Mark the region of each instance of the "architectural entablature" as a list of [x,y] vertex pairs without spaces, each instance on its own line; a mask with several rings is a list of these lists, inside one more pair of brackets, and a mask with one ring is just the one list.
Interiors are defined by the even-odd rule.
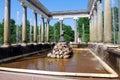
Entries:
[[82,17],[88,17],[88,14],[91,14],[90,11],[91,13],[91,10],[94,6],[93,7],[94,3],[98,0],[89,0],[88,3],[88,9],[84,10],[77,10],[65,11],[51,12],[43,5],[41,4],[43,3],[39,2],[39,0],[18,0],[27,7],[31,8],[31,9],[45,18],[49,19],[49,17],[52,18],[50,17],[55,18],[62,16],[64,17],[62,18],[73,18],[73,16]]
[[24,6],[31,8],[33,11],[37,11],[35,12],[43,16],[48,19],[49,17],[48,13],[49,13],[47,9],[37,0],[18,0],[22,3],[20,4],[24,4]]
[[76,14],[78,15],[74,14],[76,15],[60,15],[52,16],[51,19],[67,19],[74,18],[72,19],[77,18],[89,17],[89,14]]

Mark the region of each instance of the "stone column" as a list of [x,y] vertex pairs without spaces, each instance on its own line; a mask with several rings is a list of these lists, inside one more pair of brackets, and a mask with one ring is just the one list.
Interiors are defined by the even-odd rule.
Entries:
[[118,42],[120,45],[120,0],[118,0],[118,5],[119,17],[119,29],[118,38]]
[[42,16],[42,21],[41,32],[41,42],[44,42],[44,18]]
[[90,27],[89,25],[90,29],[89,27],[90,32],[89,30],[90,34],[89,32],[90,38],[90,42],[92,42],[92,15],[89,23]]
[[5,8],[4,13],[5,11],[4,20],[4,46],[8,47],[10,44],[10,6],[11,8],[10,4],[11,0],[5,0]]
[[47,18],[47,32],[46,41],[49,42],[49,20]]
[[60,36],[63,32],[63,19],[60,19],[59,23],[60,21]]
[[22,26],[22,44],[24,45],[25,43],[25,46],[27,41],[26,36],[26,32],[27,20],[27,7],[23,5],[23,13]]
[[77,18],[74,18],[74,42],[77,43],[77,37],[78,39],[77,30]]
[[96,41],[94,39],[94,31],[95,33],[94,28],[94,15],[92,15],[92,23],[91,21],[92,25],[92,31],[91,29],[92,33],[91,32],[92,35],[92,42]]
[[46,42],[47,36],[47,25],[45,21],[44,26],[44,42]]
[[38,38],[39,44],[41,41],[41,23],[38,29],[38,36],[39,34]]
[[93,38],[94,40],[92,41],[96,42],[97,40],[97,12],[98,11],[94,10],[94,15],[93,13],[94,17],[94,24],[93,31],[94,29],[93,34],[94,35]]
[[37,43],[37,13],[34,12],[34,43]]
[[111,19],[111,11],[110,0],[104,0],[104,42],[107,43],[111,43],[112,39],[112,27],[111,22],[112,24]]
[[98,10],[97,14],[98,18],[97,23],[97,35],[98,39],[97,40],[98,42],[102,42],[103,40],[102,35],[103,37],[102,33],[103,35],[103,31],[102,20],[102,5],[101,0],[98,0],[97,5],[97,10]]

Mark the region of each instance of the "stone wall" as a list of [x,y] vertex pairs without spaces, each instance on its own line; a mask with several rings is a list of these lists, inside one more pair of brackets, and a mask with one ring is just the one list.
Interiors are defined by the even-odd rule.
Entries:
[[31,44],[24,46],[18,45],[7,47],[0,47],[0,61],[1,63],[3,59],[11,58],[12,59],[11,57],[13,57],[21,55],[28,54],[29,55],[31,53],[43,50],[47,49],[51,49],[54,45],[55,44],[41,44],[33,45],[35,44]]
[[103,44],[99,43],[101,44],[97,43],[91,43],[93,44],[89,44],[89,48],[95,53],[103,60],[117,72],[118,72],[119,76],[120,74],[120,49],[113,45],[105,44]]

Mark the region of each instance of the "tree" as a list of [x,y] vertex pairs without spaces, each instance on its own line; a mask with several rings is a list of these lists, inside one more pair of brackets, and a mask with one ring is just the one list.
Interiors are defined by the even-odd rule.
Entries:
[[0,44],[3,44],[3,32],[4,34],[3,29],[3,25],[5,24],[1,23],[0,24]]
[[72,41],[73,43],[74,39],[74,32],[71,27],[71,26],[63,24],[64,36],[66,41],[68,42]]
[[16,43],[16,28],[15,21],[16,20],[12,19],[10,21],[10,34],[11,38],[10,36],[11,43]]
[[53,42],[54,40],[54,27],[50,25],[49,28],[49,36],[50,42]]
[[[49,30],[50,38],[50,42],[54,42],[54,38],[56,42],[58,42],[60,37],[60,23],[58,22],[53,25],[55,26],[50,26],[50,32]],[[63,24],[64,37],[67,42],[74,41],[74,32],[71,27],[71,26]]]
[[82,38],[83,37],[82,34],[82,26],[84,23],[85,27],[85,42],[89,42],[89,19],[87,18],[79,18],[78,21],[78,32],[79,34],[78,35]]

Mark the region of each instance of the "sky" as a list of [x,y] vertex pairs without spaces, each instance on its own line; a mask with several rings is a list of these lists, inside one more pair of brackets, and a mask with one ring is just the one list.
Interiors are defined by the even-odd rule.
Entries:
[[[81,4],[80,0],[75,0],[77,1],[73,0],[68,0],[70,1],[66,0],[38,0],[50,11],[57,11],[72,10],[85,9],[87,8],[88,0],[82,0],[82,2]],[[11,19],[14,19],[16,22],[16,24],[21,24],[22,22],[22,7],[19,1],[17,0],[11,0]],[[0,3],[0,11],[1,9],[0,16],[0,21],[1,23],[4,17],[4,6],[5,0],[1,0]],[[33,26],[34,22],[34,18],[33,11],[31,9],[27,8],[27,15],[28,13],[27,18],[30,22],[30,17],[31,19],[31,23]],[[74,25],[73,20],[74,19],[65,19],[63,23],[67,25],[71,25],[72,26]],[[54,23],[58,22],[58,20],[51,20],[50,23],[50,25],[54,25]],[[38,16],[38,25],[42,24],[41,23],[41,19],[39,14]],[[18,20],[17,18],[18,16]]]
[[[89,0],[38,0],[50,11],[58,11],[71,10],[86,9],[87,9],[88,1]],[[11,19],[14,19],[16,22],[16,24],[22,24],[22,7],[19,1],[17,0],[11,0]],[[32,26],[34,23],[34,18],[33,11],[29,8],[27,8],[27,18],[30,22]],[[1,9],[0,14],[0,21],[1,23],[4,17],[4,6],[5,0],[1,0],[0,3],[0,11]],[[73,19],[64,19],[64,23],[63,21],[64,24],[72,26],[73,29],[74,23]],[[57,20],[51,20],[50,23],[50,25],[53,25],[57,22],[59,21]],[[42,24],[41,23],[41,18],[39,14],[38,16],[38,25]],[[31,22],[30,20],[31,17]],[[116,1],[118,0],[114,0]],[[18,16],[18,20],[17,18]],[[116,6],[116,3],[115,4]]]

